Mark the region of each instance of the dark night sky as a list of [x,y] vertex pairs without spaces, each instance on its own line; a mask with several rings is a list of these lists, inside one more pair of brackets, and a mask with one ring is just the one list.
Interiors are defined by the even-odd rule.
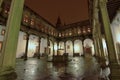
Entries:
[[58,16],[60,16],[60,17],[62,21],[62,23],[66,22],[64,23],[68,24],[84,20],[88,19],[88,7],[87,0],[25,0],[25,4],[30,8],[40,15],[41,16],[43,17],[50,22],[55,25],[56,21]]

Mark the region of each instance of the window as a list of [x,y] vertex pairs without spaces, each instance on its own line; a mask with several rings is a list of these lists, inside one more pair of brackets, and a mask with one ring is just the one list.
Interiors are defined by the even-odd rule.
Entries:
[[23,21],[26,23],[28,23],[29,20],[28,15],[24,15]]
[[31,23],[30,23],[32,27],[35,23],[34,19],[31,19]]

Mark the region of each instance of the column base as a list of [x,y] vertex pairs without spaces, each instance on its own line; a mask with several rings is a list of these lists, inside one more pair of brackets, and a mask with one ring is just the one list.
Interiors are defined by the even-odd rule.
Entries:
[[15,80],[17,78],[17,74],[13,71],[16,71],[14,69],[10,67],[6,68],[1,68],[0,66],[0,80]]
[[14,72],[12,72],[8,74],[0,75],[0,80],[16,80],[17,78],[17,74]]
[[0,76],[1,76],[12,73],[13,71],[14,73],[14,69],[11,67],[6,67],[4,68],[0,67]]
[[110,67],[111,72],[110,76],[110,80],[120,80],[120,64],[119,66],[116,62],[116,64],[111,64]]

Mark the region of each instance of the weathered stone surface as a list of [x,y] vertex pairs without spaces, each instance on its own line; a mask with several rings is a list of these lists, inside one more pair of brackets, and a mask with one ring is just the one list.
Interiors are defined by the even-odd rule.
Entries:
[[[26,61],[25,61],[21,59],[17,59],[16,66],[18,67],[16,67],[17,79],[14,79],[10,77],[11,78],[5,79],[8,80],[96,80],[100,79],[101,75],[100,77],[100,71],[101,71],[97,62],[96,63],[96,59],[92,57],[88,58],[84,57],[75,57],[70,59],[72,60],[66,63],[58,63],[58,62],[56,63],[48,62],[46,58],[37,59],[33,58],[29,59]],[[16,76],[14,76],[14,78],[16,78]]]

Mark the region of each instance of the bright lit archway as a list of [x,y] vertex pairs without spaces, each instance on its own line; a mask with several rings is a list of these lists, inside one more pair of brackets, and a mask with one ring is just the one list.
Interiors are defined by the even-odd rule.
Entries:
[[80,40],[75,40],[74,43],[74,51],[75,53],[79,53],[81,56],[83,54],[83,50],[82,41]]
[[34,35],[30,35],[29,37],[28,48],[28,57],[33,57],[36,52],[38,45],[38,37]]
[[93,40],[92,40],[88,38],[84,40],[84,49],[85,53],[88,52],[86,53],[91,53],[92,55],[96,54],[94,53],[94,49]]
[[60,43],[59,41],[59,46],[58,50],[61,56],[62,55],[63,55],[65,51],[64,44],[65,43],[61,41]]
[[66,53],[68,53],[68,55],[73,56],[73,46],[72,41],[68,40],[66,43]]
[[58,51],[57,43],[58,42],[54,42],[54,55],[57,55],[57,49]]
[[51,40],[49,40],[50,44],[49,48],[50,52],[51,57],[53,54],[53,44]]
[[47,38],[41,38],[40,48],[40,52],[41,56],[43,54],[45,54],[45,49],[47,46]]

